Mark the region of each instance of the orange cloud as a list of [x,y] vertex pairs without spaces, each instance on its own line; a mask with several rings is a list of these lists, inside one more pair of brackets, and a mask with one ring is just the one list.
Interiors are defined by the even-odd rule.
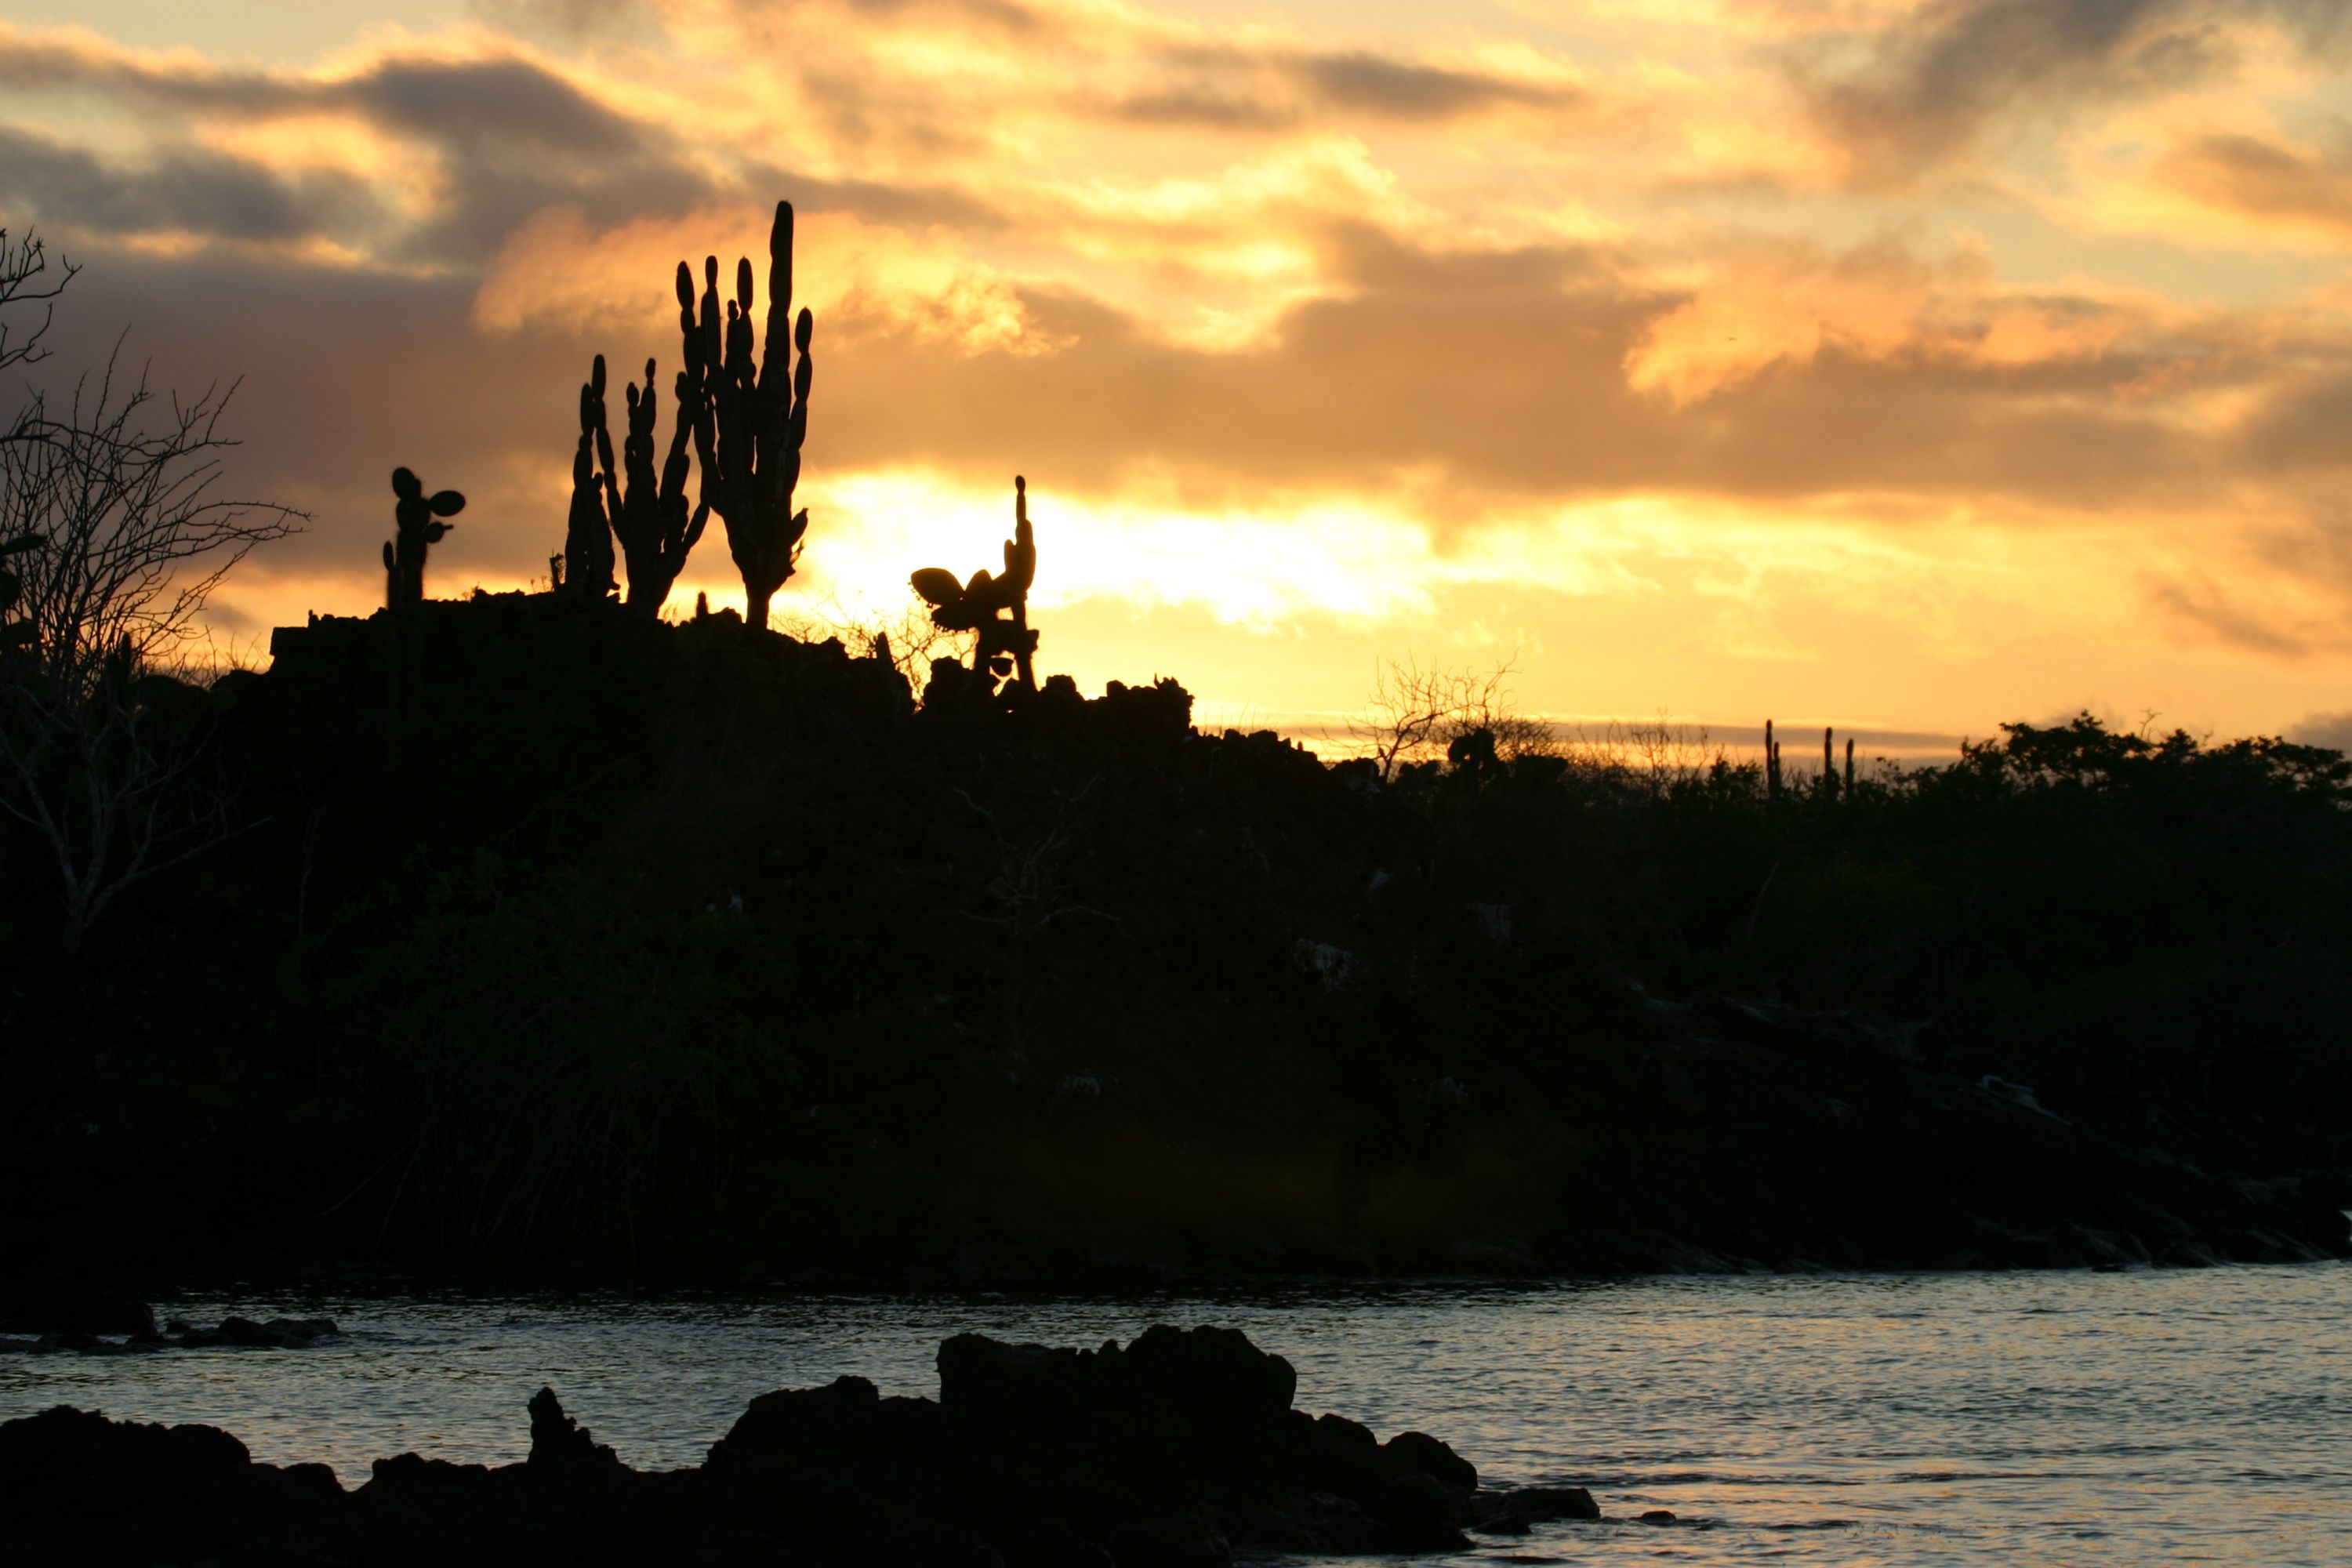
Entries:
[[2169,150],[2157,165],[2157,177],[2171,190],[2210,208],[2311,236],[2325,245],[2340,245],[2352,237],[2352,156],[2329,156],[2249,135],[2213,133]]
[[[696,212],[682,220],[637,220],[609,230],[593,231],[576,206],[545,209],[513,231],[473,299],[472,322],[487,331],[509,331],[530,324],[594,332],[627,331],[674,353],[677,307],[672,279],[679,260],[690,262],[698,292],[703,286],[703,258],[716,255],[730,289],[737,257],[752,258],[757,279],[764,279],[772,208],[740,205]],[[1006,281],[975,260],[954,236],[935,231],[919,235],[840,213],[822,213],[795,220],[795,306],[817,313],[829,337],[842,328],[880,330],[972,353],[993,349],[1018,353],[1051,352],[1052,340],[1030,327],[1017,294]]]
[[[1826,710],[1960,725],[2151,684],[2284,715],[2337,710],[2352,662],[2325,629],[2352,601],[2326,500],[2352,370],[2352,332],[2321,293],[2340,269],[2344,171],[2321,126],[2337,68],[2249,5],[2212,9],[2208,51],[2166,54],[2190,13],[2169,0],[2109,5],[2104,31],[2040,0],[1647,0],[1551,9],[1541,31],[1477,22],[1375,37],[1339,13],[1235,27],[1092,0],[665,0],[656,6],[502,0],[528,43],[485,26],[379,36],[304,68],[270,69],[123,48],[94,34],[0,27],[0,214],[72,237],[111,320],[138,319],[174,363],[248,369],[240,488],[307,504],[321,521],[233,602],[264,619],[310,594],[365,608],[393,460],[476,497],[447,555],[447,583],[520,584],[561,534],[576,384],[597,349],[623,374],[674,353],[674,262],[760,254],[776,195],[801,212],[798,286],[819,317],[803,591],[845,603],[895,603],[913,563],[978,564],[995,548],[1010,472],[1029,474],[1046,551],[1039,605],[1122,649],[1180,627],[1164,668],[1217,670],[1226,699],[1339,710],[1378,647],[1534,648],[1566,671],[1525,696],[1563,712],[1687,708],[1755,716],[1798,690]],[[723,552],[687,574],[723,596]]]
[[1914,355],[1982,367],[2025,367],[2100,357],[2146,324],[2129,311],[2095,300],[2043,298],[1998,289],[1983,254],[1966,250],[1933,265],[1897,245],[1883,240],[1839,254],[1791,243],[1738,250],[1699,266],[1683,301],[1654,321],[1625,363],[1633,386],[1663,395],[1677,406],[1691,405],[1780,365],[1802,365],[1829,350],[1882,361]]

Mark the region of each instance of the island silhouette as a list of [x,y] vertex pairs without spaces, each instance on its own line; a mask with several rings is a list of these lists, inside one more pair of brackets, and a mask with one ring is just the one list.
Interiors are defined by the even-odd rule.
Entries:
[[[1782,761],[1780,724],[1754,760],[1660,743],[1578,744],[1497,703],[1494,681],[1407,683],[1360,756],[1329,759],[1271,731],[1199,731],[1181,682],[1158,670],[1089,696],[1051,668],[1029,605],[1042,549],[1024,476],[993,567],[908,565],[928,646],[779,631],[776,596],[835,528],[794,503],[810,436],[812,315],[793,310],[793,208],[777,205],[760,331],[751,261],[677,270],[679,353],[664,453],[656,357],[629,386],[616,463],[603,355],[580,390],[572,492],[545,590],[435,597],[429,554],[466,500],[396,468],[383,607],[277,629],[268,669],[174,678],[129,632],[60,618],[85,544],[39,528],[1,543],[9,1060],[5,1285],[160,1290],[197,1281],[400,1267],[491,1279],[979,1281],[1826,1268],[2007,1268],[2345,1257],[2352,1163],[2344,1137],[2352,763],[2288,742],[2017,723],[1936,766],[1871,762],[1824,728],[1819,769]],[[662,614],[715,512],[750,609]]]

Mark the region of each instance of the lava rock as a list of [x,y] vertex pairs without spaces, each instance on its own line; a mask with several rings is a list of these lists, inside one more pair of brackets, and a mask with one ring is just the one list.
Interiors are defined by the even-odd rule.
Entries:
[[232,1347],[281,1349],[305,1347],[325,1338],[340,1336],[341,1331],[334,1320],[275,1318],[263,1322],[233,1314],[210,1330],[195,1327],[173,1319],[163,1341],[185,1348]]
[[[0,1561],[36,1552],[58,1561],[562,1562],[568,1564],[728,1563],[781,1556],[818,1568],[897,1563],[995,1568],[1226,1568],[1237,1550],[1371,1554],[1464,1549],[1463,1525],[1510,1535],[1539,1518],[1591,1516],[1590,1495],[1572,1489],[1479,1494],[1475,1468],[1433,1436],[1408,1431],[1383,1443],[1357,1422],[1293,1410],[1294,1370],[1234,1330],[1162,1328],[1084,1352],[961,1335],[940,1347],[941,1400],[884,1398],[863,1378],[758,1396],[696,1469],[638,1473],[570,1416],[549,1387],[529,1400],[531,1446],[525,1462],[489,1469],[405,1454],[375,1461],[367,1484],[347,1495],[324,1466],[257,1466],[237,1438],[210,1426],[142,1426],[63,1407],[0,1426]],[[230,1319],[214,1332],[226,1344],[287,1340],[277,1325]]]
[[594,1466],[619,1468],[619,1461],[611,1447],[594,1444],[592,1433],[566,1414],[553,1389],[544,1386],[527,1403],[531,1423],[531,1445],[526,1463],[533,1467]]

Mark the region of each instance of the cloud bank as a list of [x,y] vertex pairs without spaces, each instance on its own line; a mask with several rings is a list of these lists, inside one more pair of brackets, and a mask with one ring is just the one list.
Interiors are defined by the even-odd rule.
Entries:
[[[1586,694],[1583,709],[1750,700],[1740,663],[1819,658],[1808,618],[1849,578],[1916,610],[1870,616],[1922,688],[1888,722],[1953,726],[1977,700],[2048,706],[2056,685],[2125,672],[2144,645],[2185,692],[2276,724],[2318,710],[2346,668],[2352,526],[2337,505],[2352,395],[2352,165],[2341,7],[2280,0],[1711,0],[1569,8],[1508,34],[1370,37],[1328,16],[1218,29],[1108,0],[489,0],[433,34],[374,29],[330,58],[278,68],[131,47],[87,30],[0,27],[0,221],[34,225],[89,265],[59,342],[93,353],[121,328],[185,380],[242,371],[246,487],[312,509],[321,525],[269,563],[284,590],[365,600],[385,469],[404,461],[477,496],[456,567],[490,583],[528,578],[560,538],[572,393],[591,354],[674,362],[673,262],[755,250],[775,195],[795,200],[820,363],[811,447],[812,587],[887,596],[894,566],[859,533],[929,545],[909,508],[983,554],[1012,470],[1160,564],[1147,582],[1102,548],[1073,551],[1067,603],[1200,605],[1216,624],[1391,643],[1576,642],[1620,610],[1654,617],[1659,655],[1713,693]],[[2023,646],[2068,673],[1996,698]],[[1921,617],[1938,584],[1963,587],[1969,615]],[[1541,585],[1515,619],[1483,613],[1517,585]]]

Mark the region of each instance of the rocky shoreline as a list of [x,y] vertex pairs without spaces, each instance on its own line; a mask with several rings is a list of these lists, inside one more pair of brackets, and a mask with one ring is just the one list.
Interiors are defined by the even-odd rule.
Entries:
[[65,1406],[0,1425],[0,1558],[24,1563],[486,1564],[730,1563],[772,1558],[814,1564],[969,1564],[975,1568],[1211,1568],[1246,1550],[1303,1554],[1428,1552],[1468,1548],[1472,1533],[1512,1538],[1550,1521],[1599,1521],[1600,1510],[1582,1488],[1482,1488],[1476,1468],[1438,1437],[1410,1430],[1381,1438],[1355,1420],[1294,1409],[1295,1371],[1233,1329],[1159,1327],[1092,1351],[1011,1344],[964,1333],[940,1344],[937,1399],[884,1397],[863,1377],[759,1395],[695,1469],[636,1471],[565,1414],[553,1390],[530,1399],[531,1446],[525,1462],[492,1468],[405,1454],[375,1461],[368,1481],[350,1490],[327,1466],[257,1464],[238,1438],[210,1426],[141,1426]]

